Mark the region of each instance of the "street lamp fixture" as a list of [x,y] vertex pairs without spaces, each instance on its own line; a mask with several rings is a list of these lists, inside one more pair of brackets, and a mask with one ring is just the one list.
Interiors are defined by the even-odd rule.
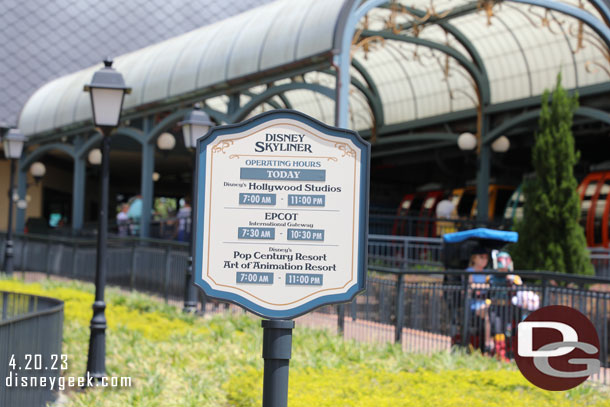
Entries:
[[88,159],[89,163],[96,166],[101,164],[102,160],[102,153],[100,149],[96,148],[91,150],[88,154]]
[[509,139],[505,136],[501,136],[495,140],[491,145],[491,148],[494,152],[499,153],[504,153],[508,151],[510,147],[510,143]]
[[171,133],[165,132],[160,135],[157,139],[157,146],[160,150],[165,152],[168,151],[172,150],[175,146],[176,142],[175,138]]
[[[214,124],[206,113],[201,109],[199,105],[195,105],[193,110],[185,115],[184,120],[178,124],[182,127],[185,147],[191,151],[195,151],[197,144],[197,140],[204,136]],[[187,268],[185,287],[184,312],[195,312],[197,307],[197,301],[196,288],[194,284],[193,257],[193,241],[194,237],[192,232],[194,225],[194,214],[195,208],[191,206],[191,217],[190,221],[191,227],[191,234],[189,242],[190,245],[189,250],[190,255]],[[197,177],[196,170],[196,154],[193,155],[192,195],[191,193],[193,204],[196,191],[196,181]]]
[[[477,138],[474,134],[467,132],[461,134],[458,138],[457,143],[460,150],[465,151],[470,151],[474,150],[477,146]],[[504,153],[508,151],[510,147],[510,143],[509,139],[505,136],[500,136],[491,144],[491,148],[493,152],[500,153]]]
[[206,113],[196,104],[192,111],[185,115],[184,120],[178,124],[182,127],[185,147],[190,150],[194,150],[196,147],[197,140],[205,135],[214,124]]
[[471,133],[467,132],[461,134],[458,138],[457,143],[460,150],[465,151],[470,151],[475,149],[477,145],[477,139],[475,135]]
[[3,145],[5,157],[12,160],[19,159],[21,156],[26,139],[24,135],[20,133],[18,129],[10,129],[4,137],[3,140]]
[[30,168],[30,172],[34,179],[37,185],[39,183],[42,178],[46,173],[46,169],[45,165],[41,162],[36,162],[32,164]]
[[124,98],[124,95],[131,93],[131,88],[126,87],[123,76],[112,67],[113,60],[107,58],[104,62],[104,67],[94,73],[91,83],[84,86],[84,91],[90,93],[94,124],[98,127],[106,127],[113,128],[118,126]]
[[14,177],[16,162],[21,156],[26,139],[27,138],[16,129],[10,129],[3,138],[3,145],[5,157],[10,160],[10,174],[8,198],[9,198],[8,222],[3,269],[7,275],[12,275],[13,269],[13,252],[12,229],[13,209],[14,199],[13,195],[14,187]]
[[[105,311],[104,293],[106,276],[106,254],[108,223],[109,170],[110,134],[119,123],[125,93],[130,93],[131,89],[125,86],[123,76],[112,67],[112,60],[108,59],[104,61],[104,67],[94,73],[91,83],[85,86],[84,90],[90,93],[94,125],[99,128],[102,135],[100,193],[100,208],[98,224],[96,270],[95,283],[95,300],[93,304],[93,315],[90,326],[91,330],[87,366],[87,373],[96,380],[100,380],[106,375],[105,368],[105,332],[107,325],[104,311]],[[91,162],[91,152],[89,158]]]
[[153,182],[157,182],[160,178],[160,174],[157,172],[153,172],[152,177]]

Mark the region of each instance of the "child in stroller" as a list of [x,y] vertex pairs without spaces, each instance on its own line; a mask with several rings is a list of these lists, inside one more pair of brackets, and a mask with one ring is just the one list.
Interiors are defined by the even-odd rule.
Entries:
[[[449,310],[450,330],[454,343],[460,342],[464,345],[468,344],[487,353],[492,353],[495,345],[492,335],[492,324],[490,310],[492,302],[490,295],[490,279],[482,271],[488,269],[489,255],[492,249],[499,249],[507,244],[518,240],[518,234],[514,232],[499,231],[485,228],[479,228],[465,231],[447,234],[443,235],[443,250],[445,269],[450,270],[457,270],[478,271],[478,274],[469,274],[467,281],[463,275],[449,274],[444,275],[444,282],[446,289],[445,302]],[[461,288],[458,293],[458,283]]]

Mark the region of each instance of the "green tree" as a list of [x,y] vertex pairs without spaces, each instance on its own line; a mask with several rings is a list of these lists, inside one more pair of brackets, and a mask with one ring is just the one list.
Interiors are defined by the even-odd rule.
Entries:
[[512,250],[517,267],[522,269],[555,271],[574,274],[594,274],[593,268],[589,258],[583,227],[579,224],[580,204],[577,189],[578,185],[573,173],[573,168],[579,160],[579,152],[575,151],[574,139],[571,129],[573,121],[573,114],[578,105],[578,95],[569,96],[561,84],[561,75],[558,75],[556,87],[551,96],[548,90],[544,92],[538,131],[535,135],[535,144],[532,150],[532,163],[536,173],[532,178],[525,180],[523,185],[525,199],[523,219],[514,227],[519,233],[519,241]]

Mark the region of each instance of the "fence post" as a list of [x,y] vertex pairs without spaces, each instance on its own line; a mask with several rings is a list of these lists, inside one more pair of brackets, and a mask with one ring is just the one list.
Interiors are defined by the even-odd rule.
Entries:
[[28,242],[27,236],[23,236],[22,239],[22,245],[21,256],[22,254],[21,263],[21,268],[25,278],[26,267],[26,263],[25,263],[27,258],[26,255],[27,242]]
[[409,267],[409,241],[408,237],[405,237],[403,241],[403,252],[402,263],[400,266],[401,269],[407,270]]
[[201,304],[201,308],[200,315],[204,315],[206,311],[207,302],[207,298],[204,293],[203,290],[198,290],[198,295],[199,301]]
[[136,261],[137,240],[134,240],[133,243],[131,257],[130,279],[130,290],[133,291],[135,286]]
[[356,321],[357,317],[357,297],[354,297],[353,301],[351,303],[351,311],[352,321]]
[[469,274],[463,275],[462,287],[463,301],[462,301],[464,308],[463,307],[462,335],[461,342],[463,347],[466,347],[468,343],[469,323],[470,309],[470,295],[469,278]]
[[165,252],[165,266],[164,287],[164,299],[166,304],[168,302],[169,290],[169,286],[171,259],[171,253],[170,248],[171,247],[167,246]]
[[404,318],[404,274],[399,274],[397,279],[396,286],[396,315],[395,338],[395,343],[402,343],[402,334]]
[[77,263],[78,247],[78,243],[75,239],[73,243],[72,254],[72,277],[76,276],[77,270]]
[[51,240],[49,237],[46,241],[46,250],[45,269],[46,277],[49,278],[50,272],[50,267],[51,247]]
[[344,304],[339,304],[337,307],[337,319],[338,317],[337,323],[338,329],[338,333],[342,335],[344,334],[345,316],[345,308]]
[[542,277],[542,306],[544,307],[549,305],[550,298],[549,297],[549,291],[548,280],[546,277]]
[[8,292],[3,292],[2,295],[3,295],[2,308],[2,320],[4,320],[7,318],[8,302]]

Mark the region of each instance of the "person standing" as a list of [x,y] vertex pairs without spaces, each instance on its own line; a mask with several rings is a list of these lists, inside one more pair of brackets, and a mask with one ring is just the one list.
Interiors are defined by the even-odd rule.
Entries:
[[121,209],[117,214],[116,218],[118,229],[118,233],[120,237],[127,237],[129,233],[129,219],[128,215],[129,205],[125,203],[121,204]]
[[498,271],[505,273],[507,275],[493,275],[489,277],[491,303],[489,313],[493,329],[494,351],[497,359],[508,362],[507,354],[510,348],[506,343],[512,339],[513,323],[515,319],[514,310],[511,301],[513,294],[512,288],[524,285],[519,275],[512,274],[514,267],[512,259],[508,252],[495,250],[492,252],[493,268]]
[[[489,285],[487,281],[487,276],[483,274],[469,274],[469,282],[474,297],[470,301],[470,309],[483,325],[483,351],[490,354],[494,348],[494,342],[491,333],[491,323],[489,313],[490,300],[487,298]],[[489,261],[489,255],[487,250],[483,246],[477,245],[473,250],[471,254],[469,266],[465,271],[475,271],[480,272],[487,268]]]
[[137,195],[133,200],[129,206],[127,214],[128,218],[129,218],[131,235],[137,235],[139,232],[139,228],[140,220],[142,212],[142,199],[141,195]]
[[190,238],[191,232],[191,214],[192,210],[189,199],[185,199],[184,206],[179,210],[177,215],[178,225],[178,233],[177,237],[179,241],[188,242]]

